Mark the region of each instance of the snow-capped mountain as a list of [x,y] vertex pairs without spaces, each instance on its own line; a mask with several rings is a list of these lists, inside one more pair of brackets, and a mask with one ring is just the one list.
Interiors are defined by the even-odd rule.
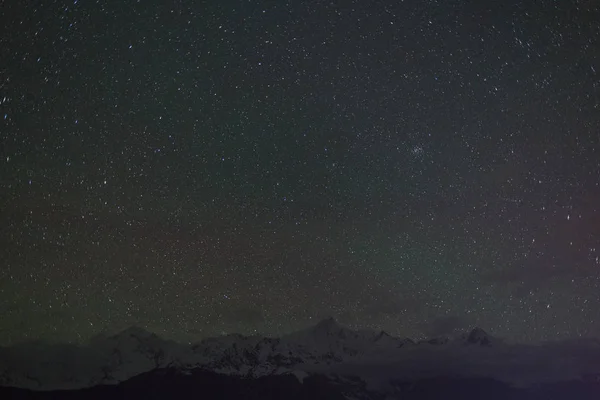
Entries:
[[463,336],[463,340],[468,344],[474,344],[484,346],[491,346],[499,343],[499,341],[480,328],[474,328],[467,336]]
[[455,376],[493,379],[512,385],[527,385],[549,382],[587,379],[593,382],[600,373],[600,345],[595,341],[560,343],[537,346],[509,345],[477,328],[454,339],[440,338],[415,343],[411,340],[394,337],[384,332],[350,330],[329,318],[310,328],[277,338],[246,336],[236,334],[206,339],[191,345],[185,345],[166,340],[140,328],[131,328],[112,336],[97,336],[87,346],[28,344],[7,348],[0,348],[0,385],[41,390],[74,389],[105,385],[114,385],[142,374],[168,369],[183,374],[198,375],[202,371],[230,376],[250,378],[273,377],[291,374],[300,382],[315,376],[327,376],[339,383],[360,382],[362,386],[382,391],[389,390],[391,382],[428,379],[443,376]]

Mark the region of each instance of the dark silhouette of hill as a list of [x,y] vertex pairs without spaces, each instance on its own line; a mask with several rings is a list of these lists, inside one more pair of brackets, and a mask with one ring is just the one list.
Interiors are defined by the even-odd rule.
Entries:
[[293,374],[275,375],[256,378],[249,378],[220,374],[211,371],[195,370],[183,374],[174,369],[160,369],[139,375],[115,386],[107,385],[75,390],[41,392],[14,388],[0,388],[0,398],[15,400],[118,400],[122,399],[135,400],[171,399],[270,400],[280,399],[297,400],[343,400],[348,398],[370,400],[564,400],[600,400],[600,384],[596,382],[576,381],[542,385],[532,388],[516,388],[502,382],[488,378],[448,378],[444,377],[418,380],[411,382],[393,382],[393,389],[384,393],[370,392],[359,378],[342,380],[322,375],[313,375],[304,379],[302,383]]

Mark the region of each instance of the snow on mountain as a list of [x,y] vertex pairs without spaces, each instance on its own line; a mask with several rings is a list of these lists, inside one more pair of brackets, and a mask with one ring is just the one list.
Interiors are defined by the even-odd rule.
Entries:
[[306,360],[316,364],[326,364],[340,362],[382,351],[394,351],[403,347],[415,345],[412,340],[394,337],[383,331],[378,332],[366,330],[362,331],[355,331],[342,326],[331,317],[320,322],[316,326],[284,336],[281,340],[294,350],[295,354],[302,355]]
[[315,326],[283,337],[281,342],[285,343],[298,354],[308,358],[317,362],[340,362],[347,357],[351,357],[356,355],[372,342],[373,332],[357,332],[341,326],[331,317],[320,322]]
[[461,337],[467,344],[471,344],[485,346],[492,346],[493,344],[497,344],[500,342],[495,338],[494,338],[482,329],[480,328],[475,328],[466,336]]
[[102,374],[101,382],[108,383],[118,382],[145,371],[167,366],[178,363],[181,356],[187,352],[187,348],[174,342],[165,340],[139,327],[131,327],[113,336],[107,337],[100,336],[93,339],[90,343],[90,347],[103,356],[101,368]]
[[231,335],[206,339],[192,345],[184,345],[165,340],[140,328],[131,328],[112,336],[97,336],[87,346],[28,344],[0,349],[0,385],[39,389],[80,388],[103,384],[115,384],[145,372],[170,367],[184,372],[198,369],[236,376],[255,377],[293,373],[300,381],[312,374],[359,377],[373,387],[382,387],[397,379],[418,379],[445,375],[487,377],[518,384],[528,384],[550,380],[573,379],[600,376],[600,345],[597,341],[550,344],[539,346],[509,345],[477,328],[453,340],[442,338],[416,343],[408,339],[399,339],[384,332],[355,331],[342,326],[330,317],[312,327],[278,338],[268,338],[256,336]]

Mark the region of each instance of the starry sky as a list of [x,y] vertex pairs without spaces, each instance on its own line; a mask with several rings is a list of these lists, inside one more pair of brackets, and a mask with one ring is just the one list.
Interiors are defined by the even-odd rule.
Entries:
[[476,325],[509,340],[531,342],[600,334],[600,4],[593,0],[519,1],[235,1],[79,0],[40,2],[7,0],[0,13],[0,345],[32,340],[82,342],[99,333],[112,333],[135,324],[177,341],[233,332],[274,335],[305,327],[328,315],[353,328],[385,329],[392,334],[417,338],[447,334]]

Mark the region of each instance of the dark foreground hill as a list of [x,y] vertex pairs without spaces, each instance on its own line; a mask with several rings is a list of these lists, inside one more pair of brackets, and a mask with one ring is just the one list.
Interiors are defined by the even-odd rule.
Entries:
[[247,378],[200,370],[188,371],[184,374],[175,369],[158,369],[134,377],[117,385],[102,385],[86,389],[53,391],[34,391],[16,388],[0,388],[0,399],[23,400],[73,400],[77,399],[96,400],[108,400],[127,399],[131,400],[170,399],[272,400],[278,399],[297,400],[344,400],[348,399],[381,400],[438,400],[600,400],[600,383],[587,381],[576,381],[546,384],[525,388],[517,388],[490,378],[449,378],[441,377],[411,381],[394,382],[383,392],[376,390],[370,390],[360,378],[343,378],[321,375],[312,375],[304,378],[302,382],[293,374],[273,375],[255,378]]

